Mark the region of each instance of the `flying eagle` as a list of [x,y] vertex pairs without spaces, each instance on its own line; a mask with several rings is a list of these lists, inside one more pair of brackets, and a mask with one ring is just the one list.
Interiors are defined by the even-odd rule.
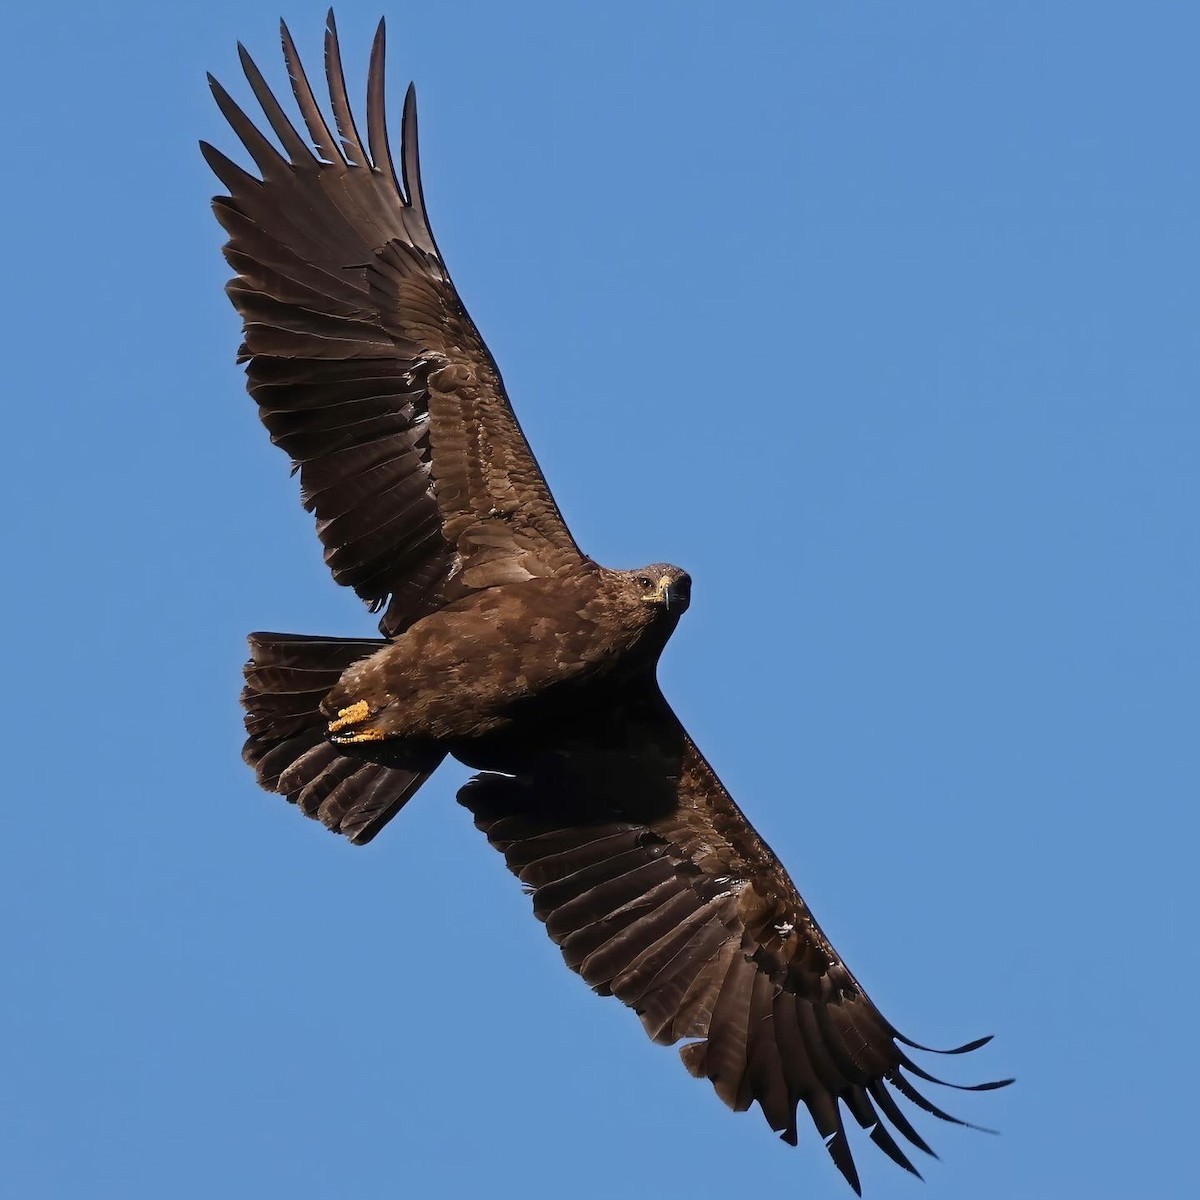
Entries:
[[243,47],[241,65],[277,141],[265,136],[211,77],[216,103],[258,168],[255,176],[203,142],[203,154],[229,194],[213,201],[234,275],[226,290],[243,320],[248,387],[271,438],[291,459],[333,575],[381,614],[379,640],[254,633],[245,670],[246,758],[261,785],[361,845],[393,818],[448,754],[478,771],[457,797],[532,895],[533,907],[570,966],[596,991],[631,1006],[656,1043],[679,1043],[684,1064],[736,1111],[757,1103],[771,1128],[794,1145],[802,1103],[841,1172],[857,1192],[859,1183],[843,1121],[846,1112],[896,1164],[917,1173],[886,1123],[918,1150],[933,1153],[896,1102],[897,1094],[938,1118],[964,1125],[923,1096],[906,1075],[937,1083],[908,1053],[917,1048],[885,1019],[828,941],[783,867],[732,799],[659,692],[655,665],[689,602],[690,577],[675,565],[609,570],[577,548],[513,412],[496,365],[458,296],[430,228],[419,171],[414,90],[405,99],[398,167],[385,130],[383,22],[376,33],[369,66],[364,140],[350,107],[331,13],[324,44],[331,127],[284,25],[283,53],[304,133],[293,124]]

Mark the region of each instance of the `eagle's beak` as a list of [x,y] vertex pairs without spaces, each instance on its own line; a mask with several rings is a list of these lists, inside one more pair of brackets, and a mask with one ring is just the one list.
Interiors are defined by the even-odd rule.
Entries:
[[689,607],[691,582],[687,575],[673,577],[663,576],[659,581],[657,591],[658,597],[669,612],[673,608],[683,612]]

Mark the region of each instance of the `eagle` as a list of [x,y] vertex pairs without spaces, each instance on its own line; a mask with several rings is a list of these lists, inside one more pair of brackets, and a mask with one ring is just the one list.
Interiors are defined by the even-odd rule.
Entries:
[[[397,162],[385,123],[383,21],[370,55],[363,138],[348,96],[332,12],[324,38],[328,120],[284,24],[282,50],[302,131],[291,119],[240,44],[241,65],[274,139],[263,132],[210,75],[215,102],[258,169],[252,174],[206,142],[202,153],[228,193],[213,200],[233,275],[226,290],[242,320],[248,389],[273,442],[289,456],[334,578],[380,614],[378,639],[354,639],[262,632],[251,634],[244,675],[245,757],[260,785],[359,845],[372,840],[449,755],[477,772],[457,796],[530,894],[534,911],[570,966],[594,989],[633,1008],[654,1042],[681,1045],[683,1065],[736,1111],[757,1104],[770,1127],[794,1146],[801,1104],[850,1187],[861,1189],[846,1129],[847,1115],[898,1165],[917,1174],[902,1144],[933,1153],[896,1098],[945,1121],[967,1125],[926,1098],[912,1080],[942,1083],[913,1059],[920,1047],[889,1024],[826,937],[779,860],[750,824],[673,712],[655,680],[659,657],[690,602],[691,577],[665,562],[627,571],[601,566],[577,547],[510,405],[497,365],[457,294],[431,229],[420,174],[415,89],[405,95]],[[942,1053],[963,1054],[989,1041],[984,1038]]]

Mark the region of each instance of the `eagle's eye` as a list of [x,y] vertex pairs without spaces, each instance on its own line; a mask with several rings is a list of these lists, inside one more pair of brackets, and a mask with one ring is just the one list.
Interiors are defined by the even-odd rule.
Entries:
[[638,577],[637,582],[639,586],[648,590],[654,586],[653,581],[647,576],[643,575]]

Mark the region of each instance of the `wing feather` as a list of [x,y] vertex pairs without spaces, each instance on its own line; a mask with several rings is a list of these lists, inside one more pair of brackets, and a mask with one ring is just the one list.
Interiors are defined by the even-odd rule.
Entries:
[[287,25],[281,21],[280,26],[282,48],[293,94],[309,135],[319,155],[328,163],[344,162],[318,104]]
[[773,1130],[786,1136],[786,1131],[795,1125],[795,1103],[791,1100],[775,1028],[774,1003],[776,988],[764,972],[749,972],[753,980],[746,1071],[750,1096],[758,1100],[763,1115]]
[[565,959],[589,982],[605,986],[626,970],[646,949],[677,924],[690,903],[686,890],[680,888],[676,879],[672,876],[654,885],[634,901],[568,935],[561,944]]
[[349,164],[367,167],[370,163],[358,134],[346,86],[334,16],[331,8],[327,14],[324,42],[325,65],[330,94],[330,99],[343,152]]

